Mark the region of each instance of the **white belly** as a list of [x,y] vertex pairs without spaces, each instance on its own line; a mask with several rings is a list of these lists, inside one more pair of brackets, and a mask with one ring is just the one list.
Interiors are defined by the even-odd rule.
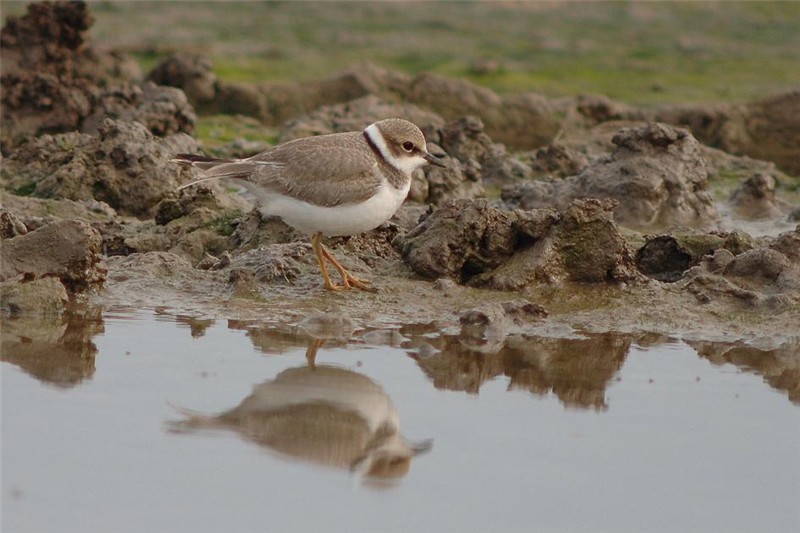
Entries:
[[359,234],[372,230],[390,218],[402,204],[410,190],[410,179],[401,190],[395,189],[385,179],[376,194],[364,203],[343,205],[332,207],[321,207],[282,195],[271,195],[261,198],[260,210],[264,215],[281,217],[287,224],[300,231],[309,235],[320,232],[327,236],[343,236]]

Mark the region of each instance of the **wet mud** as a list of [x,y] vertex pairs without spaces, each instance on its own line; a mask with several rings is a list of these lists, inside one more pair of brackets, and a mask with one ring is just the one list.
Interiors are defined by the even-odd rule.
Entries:
[[[366,63],[332,78],[301,84],[242,85],[218,80],[209,59],[184,52],[168,58],[145,76],[125,67],[129,61],[121,52],[96,50],[91,41],[91,12],[85,3],[32,3],[25,15],[9,18],[3,29],[3,127],[2,206],[2,307],[5,315],[60,315],[73,303],[168,308],[198,320],[221,318],[291,322],[323,311],[344,317],[358,325],[438,322],[442,328],[462,328],[461,317],[470,310],[524,299],[547,315],[525,322],[517,333],[542,334],[549,331],[650,332],[694,339],[793,344],[800,336],[800,256],[796,215],[800,201],[790,156],[800,154],[792,129],[797,91],[740,105],[638,109],[596,94],[555,100],[534,94],[500,95],[469,82],[430,74],[411,76]],[[379,293],[325,293],[307,239],[277,219],[264,219],[235,184],[222,183],[175,192],[191,173],[169,162],[176,153],[202,151],[202,142],[193,136],[194,106],[202,113],[225,112],[246,114],[279,129],[279,140],[356,129],[386,115],[401,115],[416,121],[425,133],[430,151],[446,161],[447,169],[428,168],[415,174],[409,199],[392,219],[368,234],[328,240],[327,245],[351,272],[374,281]],[[38,93],[21,98],[21,90]]]

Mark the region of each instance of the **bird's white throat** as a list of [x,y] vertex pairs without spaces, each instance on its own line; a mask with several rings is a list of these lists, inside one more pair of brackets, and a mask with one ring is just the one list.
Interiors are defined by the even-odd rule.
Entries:
[[374,123],[366,128],[365,133],[375,145],[387,163],[401,172],[409,176],[417,169],[425,165],[426,160],[418,155],[413,155],[409,154],[408,156],[395,157],[388,148],[387,144],[379,128]]

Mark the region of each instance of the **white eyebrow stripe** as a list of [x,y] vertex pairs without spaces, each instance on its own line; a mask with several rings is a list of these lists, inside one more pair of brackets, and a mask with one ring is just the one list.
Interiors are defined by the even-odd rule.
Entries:
[[389,150],[382,133],[376,124],[372,124],[365,129],[365,133],[373,143],[387,163],[402,173],[410,175],[415,170],[421,166],[426,161],[420,156],[413,156],[401,158],[394,157]]
[[390,152],[383,136],[378,127],[373,123],[364,130],[366,134],[377,148],[385,161],[394,167],[398,169],[396,160]]

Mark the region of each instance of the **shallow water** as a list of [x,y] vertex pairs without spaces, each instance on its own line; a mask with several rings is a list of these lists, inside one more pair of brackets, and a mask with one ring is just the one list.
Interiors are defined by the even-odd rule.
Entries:
[[728,231],[738,230],[743,231],[755,238],[764,237],[776,237],[784,232],[791,231],[797,226],[798,222],[787,217],[750,220],[741,218],[733,212],[729,203],[725,202],[717,202],[716,206],[720,214],[720,229],[723,231]]
[[[441,334],[434,325],[350,332],[181,317],[164,312],[111,311],[80,314],[49,322],[30,319],[2,320],[2,531],[462,530],[631,530],[797,531],[800,527],[800,377],[796,354],[715,343],[690,343],[652,335],[591,335],[572,339],[520,338],[490,343]],[[344,336],[322,342],[319,336]]]

